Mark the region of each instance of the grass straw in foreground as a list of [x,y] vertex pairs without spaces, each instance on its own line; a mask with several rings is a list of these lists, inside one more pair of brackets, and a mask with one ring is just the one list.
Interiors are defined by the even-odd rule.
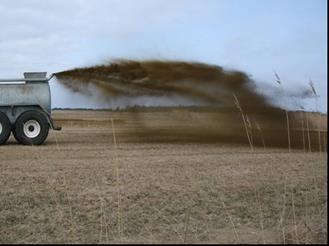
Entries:
[[306,152],[306,145],[305,136],[304,117],[304,112],[302,111],[300,111],[301,125],[302,129],[302,133],[303,147],[303,151]]
[[266,149],[265,141],[264,138],[262,129],[259,123],[255,120],[255,124],[258,131],[259,131],[263,146],[264,150]]
[[189,225],[190,215],[190,209],[192,208],[188,208],[188,209],[185,215],[185,219],[184,232],[185,230],[184,235],[184,244],[188,243],[187,241],[187,237]]
[[243,121],[246,133],[250,147],[251,151],[254,151],[254,149],[251,139],[249,135],[249,132],[247,126],[246,120],[242,109],[238,99],[234,93],[233,92],[233,96],[235,100],[235,104],[238,110],[240,111]]
[[286,244],[286,240],[285,231],[284,223],[286,210],[286,193],[287,187],[286,189],[287,184],[286,186],[286,181],[287,177],[285,175],[284,182],[284,186],[283,203],[282,202],[283,206],[280,216],[280,220],[279,221],[282,233],[283,244]]
[[327,130],[323,130],[324,132],[323,140],[323,144],[324,152],[327,152]]
[[321,134],[321,122],[320,124],[321,119],[321,115],[318,108],[318,98],[319,96],[316,91],[313,83],[311,79],[309,83],[309,84],[313,93],[315,97],[315,108],[317,114],[318,112],[318,133],[319,149],[319,153],[323,152],[322,151]]
[[118,225],[118,233],[119,241],[121,241],[122,237],[122,218],[121,203],[120,184],[120,177],[118,160],[117,151],[117,142],[115,129],[114,120],[115,119],[111,118],[111,124],[113,136],[114,145],[115,155],[116,176],[117,184],[117,191],[118,209],[117,215]]
[[253,131],[251,121],[250,122],[249,118],[247,114],[245,115],[247,124],[248,130],[250,134],[250,139],[253,146],[254,144],[253,135]]
[[285,110],[287,122],[287,126],[288,140],[288,147],[290,153],[291,151],[291,143],[290,130],[289,117],[288,112],[289,111]]
[[310,133],[309,120],[309,114],[307,114],[306,117],[307,133],[308,135],[308,146],[309,152],[312,152],[311,143]]
[[[288,112],[285,108],[285,110],[287,125],[288,142],[288,148],[290,154],[291,151],[291,143],[290,130],[289,117]],[[275,72],[276,81],[280,86],[283,97],[284,95],[284,90],[282,84],[281,78],[279,76],[275,71],[274,74]]]

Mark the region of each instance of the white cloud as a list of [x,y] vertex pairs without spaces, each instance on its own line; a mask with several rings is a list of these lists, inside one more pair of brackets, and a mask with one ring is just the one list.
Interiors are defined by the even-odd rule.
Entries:
[[116,48],[124,51],[120,53],[125,54],[123,45],[133,44],[135,39],[140,39],[145,33],[174,25],[177,20],[184,17],[183,14],[187,7],[192,10],[201,7],[208,8],[203,5],[192,3],[188,0],[174,1],[169,4],[164,0],[128,0],[124,1],[114,0],[97,0],[93,1],[81,0],[68,1],[64,0],[23,0],[19,1],[4,0],[0,1],[0,29],[0,74],[18,74],[22,68],[37,69],[45,68],[56,71],[66,65],[70,67],[96,61],[111,56],[111,52],[120,55]]

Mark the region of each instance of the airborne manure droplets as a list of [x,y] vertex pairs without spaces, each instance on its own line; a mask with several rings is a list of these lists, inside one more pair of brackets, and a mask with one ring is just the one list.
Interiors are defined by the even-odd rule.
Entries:
[[[102,93],[102,99],[119,102],[119,107],[147,106],[156,107],[191,107],[206,110],[211,108],[214,113],[205,115],[204,123],[208,124],[211,120],[214,124],[218,123],[218,127],[213,127],[214,131],[207,135],[201,134],[204,130],[201,125],[198,132],[193,129],[193,134],[200,133],[196,136],[196,140],[217,141],[245,142],[247,131],[253,145],[264,144],[257,132],[261,131],[268,145],[275,145],[286,146],[286,138],[281,136],[287,134],[287,128],[284,110],[271,104],[266,97],[257,93],[255,84],[246,73],[238,71],[228,71],[219,66],[200,63],[173,61],[141,61],[121,60],[113,63],[83,68],[78,68],[54,74],[61,83],[73,91],[85,94],[93,94],[94,89]],[[301,119],[297,118],[295,113],[291,113],[291,126],[292,147],[301,147],[300,131],[299,127]],[[139,118],[139,125],[147,129],[147,124]],[[161,129],[163,134],[172,134],[174,133]]]

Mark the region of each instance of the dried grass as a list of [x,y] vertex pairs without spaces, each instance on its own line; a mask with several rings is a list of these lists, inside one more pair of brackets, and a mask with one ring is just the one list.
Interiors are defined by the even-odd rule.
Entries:
[[234,101],[235,99],[235,104],[238,110],[239,110],[242,117],[243,122],[245,129],[246,134],[247,136],[251,151],[253,152],[254,150],[254,146],[253,146],[251,137],[248,129],[247,120],[243,112],[242,108],[238,99],[234,93],[233,92]]
[[[46,145],[32,147],[17,145],[11,139],[8,145],[1,146],[0,179],[0,243],[192,243],[326,243],[327,226],[326,222],[327,190],[326,158],[317,154],[301,152],[285,153],[284,149],[274,149],[267,146],[266,151],[249,153],[249,148],[219,144],[181,143],[122,143],[120,136],[121,128],[119,116],[112,114],[110,122],[103,122],[103,126],[91,124],[70,126],[71,116],[60,135],[52,132]],[[113,140],[113,148],[109,147],[109,139]]]

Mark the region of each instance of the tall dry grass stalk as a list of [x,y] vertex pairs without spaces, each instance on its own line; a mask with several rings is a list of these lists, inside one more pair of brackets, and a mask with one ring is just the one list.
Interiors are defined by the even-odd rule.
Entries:
[[261,234],[262,238],[263,244],[266,244],[264,232],[264,215],[262,205],[260,198],[260,197],[257,187],[255,186],[254,188],[255,192],[256,202],[257,202],[260,215],[260,224],[262,235]]
[[233,92],[233,96],[235,100],[235,104],[238,110],[240,111],[243,121],[246,133],[250,147],[250,148],[253,153],[254,149],[253,144],[252,145],[251,136],[250,138],[249,133],[247,125],[246,119],[243,112],[242,108],[238,99],[234,93]]
[[279,221],[282,233],[283,240],[283,244],[286,244],[286,240],[285,229],[284,223],[286,208],[286,198],[287,188],[286,181],[287,177],[285,175],[284,182],[284,188],[283,201],[283,205],[282,210],[280,215],[280,219]]
[[319,153],[323,152],[322,151],[321,134],[321,121],[320,123],[321,119],[321,115],[318,108],[318,100],[319,96],[316,91],[313,83],[311,79],[309,83],[309,84],[311,88],[313,95],[314,93],[315,99],[315,108],[316,112],[318,115],[318,133],[319,149]]
[[[327,141],[328,131],[329,130],[325,129],[323,131],[323,148],[324,152],[327,152],[328,150],[327,145]],[[326,125],[325,122],[325,118],[323,118],[324,124],[323,122],[324,127]]]
[[[67,200],[69,205],[70,219],[70,221],[72,232],[74,228],[73,223],[73,215],[72,206],[73,208],[72,201],[71,202],[72,198],[71,199],[68,192],[69,188],[69,187],[66,180],[65,174],[64,173],[62,177],[64,182],[63,181],[66,191]],[[54,134],[55,142],[56,142],[57,150],[60,155],[61,151],[58,140],[56,134]]]
[[185,244],[189,243],[187,241],[188,230],[189,226],[190,214],[190,209],[189,207],[185,216],[185,220],[184,231],[184,244]]
[[285,110],[287,122],[287,126],[288,140],[288,147],[290,153],[291,151],[291,143],[290,130],[289,117],[288,112],[289,111]]
[[305,138],[304,123],[304,112],[302,111],[300,111],[301,124],[302,128],[302,133],[303,147],[303,151],[306,152],[306,143]]
[[255,124],[258,131],[259,131],[263,146],[264,151],[266,148],[265,142],[262,129],[259,123],[255,120]]
[[[53,200],[55,205],[55,209],[60,218],[61,222],[64,222],[65,220],[63,209],[61,208],[59,199],[56,195],[56,189],[53,187],[55,186],[54,183],[51,185],[47,182],[50,193],[50,197],[51,196]],[[40,154],[37,147],[31,143],[31,148],[33,151],[31,152],[36,154],[36,158],[34,160],[34,164],[37,165],[39,160],[41,163],[43,160],[43,159]],[[61,228],[61,234],[64,240],[64,243],[69,243],[68,239],[67,238],[67,230],[66,230],[63,225]],[[48,172],[48,179],[50,182],[51,178]],[[60,151],[58,143],[57,144],[57,150]],[[72,225],[72,219],[71,221],[71,227]]]
[[249,119],[248,115],[247,114],[245,115],[246,119],[247,127],[250,135],[250,139],[253,146],[254,146],[253,135],[253,130],[251,122]]
[[323,144],[324,152],[327,152],[327,130],[325,130],[324,133],[323,140]]
[[[288,112],[285,108],[286,120],[287,126],[288,142],[288,149],[290,153],[291,151],[291,143],[290,130],[289,117]],[[279,76],[275,71],[274,74],[275,72],[276,81],[280,86],[282,95],[284,96],[284,90],[282,84],[281,78]]]
[[105,200],[101,190],[98,184],[97,176],[95,173],[95,185],[97,189],[98,193],[97,191],[98,198],[100,202],[100,214],[101,212],[100,221],[100,227],[99,242],[102,243],[103,237],[103,230],[105,230],[105,235],[107,245],[109,242],[109,234],[108,225],[107,221],[108,219],[106,215],[105,209],[106,205],[104,204]]
[[307,113],[306,115],[306,126],[307,124],[306,128],[307,126],[308,141],[308,146],[309,152],[312,152],[311,145],[310,131],[309,124],[309,117]]
[[158,212],[158,213],[168,224],[168,226],[169,224],[174,232],[175,232],[182,242],[184,242],[184,237],[182,235],[175,227],[170,221],[170,219],[161,212],[162,211],[157,208],[155,206],[153,209]]
[[119,241],[121,241],[122,237],[122,215],[121,202],[120,183],[120,176],[117,152],[117,143],[115,127],[113,118],[111,118],[111,123],[113,138],[114,143],[115,161],[116,171],[117,189],[117,197],[118,209],[117,213],[118,229],[118,233]]
[[295,207],[294,194],[292,186],[291,188],[291,194],[292,210],[293,214],[294,230],[296,239],[295,239],[298,245],[299,242],[298,233],[297,227],[296,216]]
[[228,211],[223,199],[222,198],[220,194],[219,198],[221,202],[223,207],[226,214],[229,219],[233,229],[236,240],[236,243],[239,243],[240,241],[236,228],[236,227],[233,221],[232,217]]

